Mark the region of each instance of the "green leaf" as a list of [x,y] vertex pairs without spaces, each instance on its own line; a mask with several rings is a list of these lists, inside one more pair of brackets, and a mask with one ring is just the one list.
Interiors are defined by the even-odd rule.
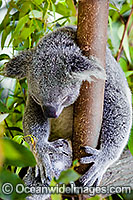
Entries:
[[54,20],[55,18],[55,9],[56,11],[55,5],[51,2],[53,14],[54,16]]
[[3,143],[3,148],[5,159],[5,164],[13,166],[24,167],[31,166],[35,166],[36,162],[34,157],[31,151],[27,148],[22,145],[17,143],[18,142],[13,142],[15,141],[8,139],[10,138],[3,138],[2,145]]
[[75,16],[76,14],[76,6],[75,8],[73,0],[66,0],[66,2],[72,13],[72,16]]
[[77,159],[73,161],[73,166],[76,166],[77,165],[79,161]]
[[124,200],[124,198],[119,194],[117,194],[121,200]]
[[11,20],[10,17],[10,15],[9,14],[12,9],[10,6],[1,24],[0,25],[0,34],[1,32],[1,31],[5,29],[9,24]]
[[116,11],[116,10],[119,11],[119,10],[116,6],[111,3],[109,3],[109,9],[112,9]]
[[97,196],[89,198],[89,200],[100,200],[102,198],[100,196]]
[[51,194],[51,199],[54,200],[62,200],[62,198],[61,194]]
[[12,27],[10,25],[6,27],[3,31],[1,41],[1,47],[3,50],[4,46],[4,45],[8,35],[9,35],[12,29]]
[[42,20],[43,13],[40,11],[36,10],[32,10],[29,14],[29,18],[35,18],[40,19],[41,18]]
[[28,143],[24,141],[23,140],[23,145],[29,149],[30,149],[30,147],[29,143]]
[[21,144],[21,143],[23,140],[23,136],[22,135],[18,135],[14,137],[13,140],[14,141],[20,144]]
[[120,12],[121,15],[126,12],[130,10],[131,9],[129,5],[128,4],[124,4],[121,9]]
[[[18,127],[9,127],[9,130],[13,131],[17,131],[18,132],[23,133],[23,130]],[[14,113],[15,113],[15,112],[14,111]],[[21,115],[21,112],[20,113]]]
[[43,16],[44,18],[49,8],[50,4],[46,1],[44,5],[43,14]]
[[31,26],[33,27],[25,28],[23,29],[20,35],[20,36],[22,40],[26,40],[31,34],[32,33],[33,33],[36,28],[37,27]]
[[128,142],[128,146],[131,153],[133,156],[133,128],[132,126],[130,137]]
[[127,61],[122,57],[120,57],[119,62],[120,65],[124,72],[127,72],[128,70]]
[[0,123],[5,119],[6,119],[9,114],[10,113],[5,113],[7,114],[0,114]]
[[[19,184],[23,185],[21,186],[24,187],[24,183],[19,177],[19,176],[13,173],[12,173],[9,171],[2,169],[4,170],[0,171],[0,197],[1,199],[5,199],[6,200],[6,199],[11,200],[18,199],[22,200],[23,199],[28,195],[26,194],[25,194],[22,192],[21,194],[17,193],[15,189],[18,184]],[[10,188],[12,191],[12,189],[14,190],[10,193],[8,194],[4,194],[4,189],[6,189],[6,187],[9,192],[10,192]]]
[[7,105],[3,105],[5,104],[0,100],[0,112],[9,112],[9,111],[6,106]]
[[112,20],[110,16],[109,15],[108,19],[110,27],[110,31],[112,35]]
[[126,78],[132,75],[133,75],[133,71],[129,71],[125,72],[125,74]]
[[118,36],[118,30],[120,26],[120,23],[118,22],[113,22],[112,20],[111,25],[111,29],[109,29],[109,37],[111,40],[111,42],[113,49],[114,54],[116,54],[118,50],[120,44],[120,40]]
[[19,12],[19,19],[23,17],[30,11],[34,9],[34,6],[32,2],[34,1],[22,1],[21,12]]
[[33,1],[36,5],[40,5],[44,0],[33,0]]
[[71,16],[71,11],[67,6],[62,4],[63,3],[58,3],[56,6],[55,4],[56,12],[64,16]]
[[0,8],[2,5],[2,0],[0,0]]
[[[51,196],[52,200],[62,200],[61,195],[59,194],[51,194]],[[50,187],[53,186],[51,187],[56,187],[57,183],[54,178],[53,178],[50,183]],[[60,185],[59,185],[59,186],[63,187]]]
[[1,54],[0,57],[0,61],[3,60],[9,60],[10,59],[9,55],[5,54]]
[[57,182],[53,179],[55,178],[53,178],[50,183],[50,186],[56,186]]
[[67,184],[71,182],[71,181],[75,181],[78,180],[78,179],[80,176],[77,172],[72,169],[69,169],[65,171],[62,171],[58,179],[57,181],[56,179],[57,183],[63,183]]
[[[123,42],[123,47],[127,57],[130,63],[131,63],[131,60],[129,50],[129,45],[128,40],[127,31],[126,31]],[[118,35],[120,39],[121,40],[124,30],[124,25],[121,25],[119,29],[118,30]]]
[[18,37],[20,32],[24,26],[28,21],[29,20],[29,16],[27,15],[26,15],[20,19],[13,34],[10,40],[9,44],[9,46],[13,39],[14,39]]

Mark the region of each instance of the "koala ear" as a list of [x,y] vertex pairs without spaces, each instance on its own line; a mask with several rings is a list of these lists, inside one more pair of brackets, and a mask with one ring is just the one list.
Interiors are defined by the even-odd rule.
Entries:
[[32,59],[32,55],[30,50],[29,50],[22,52],[17,56],[12,59],[7,63],[5,65],[4,72],[4,76],[10,77],[12,78],[16,78],[20,79],[26,77],[26,72],[27,74],[28,67],[30,64]]
[[106,74],[104,69],[100,64],[97,59],[91,56],[89,58],[80,54],[80,55],[78,58],[76,55],[75,61],[75,65],[71,68],[73,72],[73,75],[77,77],[76,78],[80,79],[81,81],[86,80],[89,82],[94,81],[97,79],[104,79],[105,81],[106,77]]

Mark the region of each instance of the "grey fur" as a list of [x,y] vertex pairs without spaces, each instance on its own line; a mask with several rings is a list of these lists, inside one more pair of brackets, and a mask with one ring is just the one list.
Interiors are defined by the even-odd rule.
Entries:
[[[71,138],[72,128],[67,126],[63,127],[62,124],[70,124],[72,127],[72,117],[67,117],[68,112],[68,116],[72,116],[73,111],[70,105],[74,103],[78,96],[82,81],[85,80],[92,81],[96,78],[101,78],[105,79],[105,72],[95,59],[90,58],[90,59],[82,55],[82,52],[76,43],[76,29],[72,27],[64,27],[66,28],[61,28],[49,34],[42,38],[36,47],[28,51],[23,52],[18,56],[12,60],[6,65],[5,72],[7,76],[16,77],[21,78],[25,76],[28,81],[28,98],[23,123],[25,136],[31,134],[35,136],[36,140],[36,147],[33,151],[36,157],[38,165],[34,173],[37,178],[40,171],[42,182],[46,184],[50,182],[52,176],[58,177],[61,171],[71,166],[72,158],[72,153],[71,146],[69,142]],[[92,186],[94,184],[99,184],[104,173],[109,166],[118,159],[128,141],[132,119],[131,94],[123,72],[120,67],[111,54],[110,50],[107,47],[106,58],[106,75],[104,106],[103,120],[101,130],[100,150],[93,149],[89,147],[85,148],[87,153],[92,155],[81,159],[81,163],[94,163],[90,169],[79,179],[82,185]],[[50,114],[59,118],[50,120],[47,118]],[[51,141],[47,141],[50,136]],[[60,162],[62,160],[62,167],[60,163]],[[63,115],[61,113],[63,109]]]

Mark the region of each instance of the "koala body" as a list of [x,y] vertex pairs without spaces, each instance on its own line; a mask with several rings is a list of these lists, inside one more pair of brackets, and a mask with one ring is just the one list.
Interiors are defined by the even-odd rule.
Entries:
[[[105,79],[105,74],[104,70],[96,60],[91,57],[89,59],[83,55],[76,42],[76,27],[63,27],[43,37],[35,48],[23,52],[15,58],[14,58],[6,65],[5,70],[6,76],[21,78],[26,77],[28,82],[28,98],[23,121],[24,133],[27,135],[32,134],[36,139],[36,149],[31,147],[37,160],[37,165],[35,171],[35,177],[41,176],[42,183],[49,183],[49,182],[53,176],[58,177],[61,171],[66,169],[71,166],[72,158],[72,150],[68,141],[71,141],[73,118],[73,103],[77,100],[82,82],[86,80],[90,82],[96,79]],[[106,54],[106,72],[105,91],[104,102],[103,119],[101,128],[100,149],[94,149],[90,147],[85,147],[86,151],[90,156],[81,159],[81,163],[93,163],[92,167],[80,178],[81,185],[90,186],[99,184],[103,175],[108,167],[119,158],[120,155],[128,140],[131,127],[132,119],[131,94],[124,74],[120,67],[111,54],[110,50],[107,47]]]

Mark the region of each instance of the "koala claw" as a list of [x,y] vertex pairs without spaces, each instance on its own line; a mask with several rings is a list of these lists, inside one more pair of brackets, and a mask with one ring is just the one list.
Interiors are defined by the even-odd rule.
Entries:
[[[55,176],[56,171],[60,171],[53,165],[53,159],[55,163],[62,160],[62,163],[64,159],[64,163],[65,162],[64,158],[67,157],[69,158],[71,154],[71,152],[69,148],[68,142],[67,141],[62,139],[58,139],[58,140],[52,142],[48,142],[42,145],[41,144],[41,149],[38,143],[36,150],[34,150],[34,153],[36,157],[37,163],[36,167],[35,168],[35,177],[38,177],[40,174],[41,181],[44,185],[45,182],[50,183],[51,179]],[[58,165],[57,166],[58,168]]]
[[98,154],[100,150],[95,149],[89,146],[84,146],[85,152],[89,154],[97,155]]
[[40,154],[36,152],[36,157],[37,165],[35,167],[35,177],[38,178],[36,177],[40,176],[42,184],[43,184],[47,181],[48,182],[52,179],[53,173],[52,167],[51,166],[51,162],[48,154],[44,151],[43,152],[43,153],[40,157]]
[[35,177],[36,179],[39,175],[39,171],[40,171],[40,175],[42,184],[46,183],[45,182],[45,177],[43,171],[44,171],[43,166],[40,162],[39,166],[37,165],[36,164],[35,171]]
[[81,158],[80,161],[80,163],[85,164],[93,163],[89,170],[79,179],[80,183],[84,186],[98,186],[100,184],[102,177],[106,170],[108,165],[107,164],[106,160],[105,159],[104,153],[100,150],[94,149],[90,147],[85,147],[85,152],[89,154],[91,154],[91,156]]

